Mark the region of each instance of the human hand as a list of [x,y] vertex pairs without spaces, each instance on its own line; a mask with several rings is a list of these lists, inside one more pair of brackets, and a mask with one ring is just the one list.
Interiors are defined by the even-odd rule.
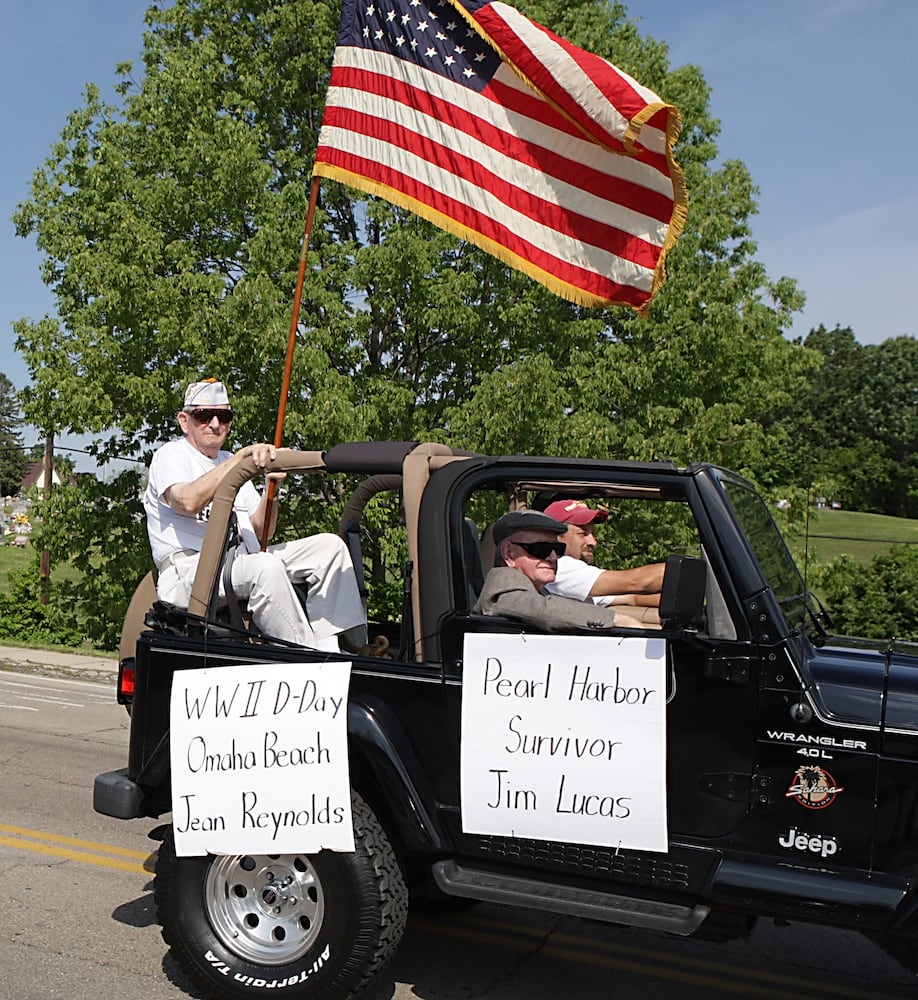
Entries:
[[265,468],[269,462],[276,458],[276,449],[273,445],[266,443],[251,444],[251,450],[250,454],[257,468]]

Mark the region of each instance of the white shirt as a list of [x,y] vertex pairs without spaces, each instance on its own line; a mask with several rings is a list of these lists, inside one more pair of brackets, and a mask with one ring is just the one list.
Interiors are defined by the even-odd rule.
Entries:
[[[172,510],[163,496],[169,488],[181,483],[194,481],[232,456],[229,451],[220,451],[214,460],[197,450],[184,437],[164,445],[156,451],[150,465],[148,483],[143,500],[151,549],[155,564],[159,566],[171,554],[182,549],[200,551],[203,545],[210,509],[210,504],[196,515],[185,515]],[[259,552],[260,544],[251,522],[251,517],[260,502],[260,495],[250,480],[244,484],[236,496],[234,504],[241,539],[248,552]]]
[[602,596],[590,597],[590,591],[605,570],[566,555],[558,559],[555,580],[546,586],[545,590],[552,594],[580,601],[591,600],[594,604],[608,606],[615,602],[615,596]]

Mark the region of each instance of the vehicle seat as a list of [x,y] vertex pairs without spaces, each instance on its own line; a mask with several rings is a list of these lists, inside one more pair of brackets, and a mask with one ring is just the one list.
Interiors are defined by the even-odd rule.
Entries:
[[624,615],[634,619],[636,624],[661,625],[661,618],[658,609],[654,607],[630,605],[617,603],[611,606],[616,615]]
[[494,566],[497,555],[496,546],[493,539],[493,523],[486,526],[481,536],[480,549],[481,562],[483,566],[490,568]]
[[[161,608],[172,607],[164,605],[159,601],[156,585],[157,573],[152,569],[141,580],[133,594],[124,617],[119,643],[119,661],[134,658],[138,636],[151,627],[147,617],[155,605]],[[254,629],[244,600],[237,601],[238,618],[226,604],[216,611],[216,621],[226,625],[234,625],[250,632]],[[174,608],[174,612],[184,613],[188,609]],[[303,595],[298,594],[302,600]]]
[[136,589],[128,606],[123,622],[119,646],[119,660],[123,661],[134,657],[138,635],[147,628],[144,620],[146,615],[158,599],[154,574],[151,570],[145,575]]

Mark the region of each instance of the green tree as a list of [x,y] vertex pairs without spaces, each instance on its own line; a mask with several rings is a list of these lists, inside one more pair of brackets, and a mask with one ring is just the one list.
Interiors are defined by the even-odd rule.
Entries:
[[26,459],[20,429],[22,423],[20,415],[18,395],[12,383],[5,374],[0,373],[0,496],[6,496],[18,493],[26,463]]
[[807,448],[815,446],[821,451],[855,446],[864,436],[860,421],[850,419],[852,401],[860,394],[867,349],[858,343],[851,327],[837,327],[830,331],[821,326],[810,331],[803,343],[821,356],[821,364],[813,374],[808,391],[800,400],[803,419],[810,432]]
[[850,412],[863,440],[867,439],[875,444],[875,449],[885,460],[889,475],[888,487],[874,505],[860,507],[866,510],[875,510],[896,516],[918,517],[918,339],[902,335],[865,348],[860,391]]
[[867,570],[845,555],[818,572],[818,582],[826,596],[826,603],[839,634],[879,639],[895,638],[918,641],[918,551],[913,546],[896,545],[885,554],[875,558]]
[[137,499],[141,490],[140,475],[134,471],[126,471],[103,483],[92,476],[81,476],[74,485],[55,489],[35,502],[31,542],[36,551],[47,548],[53,566],[68,560],[79,574],[55,584],[52,601],[79,622],[79,642],[85,637],[101,648],[117,647],[126,604],[135,585],[151,567],[151,559]]
[[808,334],[803,344],[820,358],[820,364],[811,374],[806,388],[793,398],[776,423],[794,444],[795,467],[789,467],[788,481],[803,487],[815,482],[834,483],[830,496],[850,508],[899,516],[918,516],[918,461],[915,456],[918,439],[918,340],[911,337],[894,338],[877,345],[860,346],[850,328],[837,327],[829,332],[822,325]]
[[[802,299],[790,280],[770,281],[755,257],[750,224],[756,192],[745,166],[732,160],[715,169],[717,122],[709,115],[707,86],[697,66],[670,70],[666,45],[641,36],[622,5],[601,0],[533,0],[525,12],[578,43],[608,57],[680,108],[687,123],[676,153],[686,173],[692,205],[685,233],[669,259],[669,281],[645,320],[622,308],[591,312],[564,302],[523,276],[386,202],[360,197],[338,184],[323,184],[312,240],[285,431],[285,443],[309,448],[364,438],[445,439],[464,447],[635,457],[712,458],[753,473],[765,482],[786,444],[761,429],[769,415],[783,406],[807,371],[811,353],[780,335]],[[142,76],[120,67],[122,101],[113,107],[90,86],[14,217],[19,234],[35,235],[60,318],[17,322],[18,343],[33,378],[24,406],[36,425],[99,435],[98,455],[147,457],[155,443],[173,435],[178,386],[202,375],[220,376],[234,388],[237,441],[272,438],[306,196],[340,10],[332,0],[180,0],[148,9]],[[106,565],[125,600],[147,544],[142,530],[121,539],[121,565]],[[60,550],[109,552],[102,513],[79,519]],[[111,503],[137,518],[137,486],[125,480],[111,485]],[[315,505],[299,530],[333,523],[329,510]],[[113,585],[105,613],[118,618],[118,588]]]

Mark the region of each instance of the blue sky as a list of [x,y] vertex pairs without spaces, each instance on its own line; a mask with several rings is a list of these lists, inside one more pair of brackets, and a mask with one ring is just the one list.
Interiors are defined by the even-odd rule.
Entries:
[[[744,161],[761,193],[752,232],[769,275],[796,277],[809,300],[789,333],[803,335],[816,324],[851,326],[861,344],[875,343],[901,334],[918,335],[911,294],[918,281],[918,197],[914,182],[918,160],[918,4],[911,0],[773,0],[768,4],[737,0],[632,0],[627,7],[644,32],[669,45],[671,65],[698,64],[711,88],[711,109],[721,122],[720,156]],[[40,257],[32,244],[15,236],[10,217],[17,203],[27,196],[30,177],[49,152],[70,111],[81,105],[84,85],[94,81],[111,98],[115,63],[138,57],[142,47],[144,0],[42,0],[6,4],[0,47],[0,83],[5,97],[5,143],[0,165],[0,369],[19,388],[27,381],[26,369],[13,347],[12,321],[24,316],[36,320],[53,311],[53,300],[39,277]]]

